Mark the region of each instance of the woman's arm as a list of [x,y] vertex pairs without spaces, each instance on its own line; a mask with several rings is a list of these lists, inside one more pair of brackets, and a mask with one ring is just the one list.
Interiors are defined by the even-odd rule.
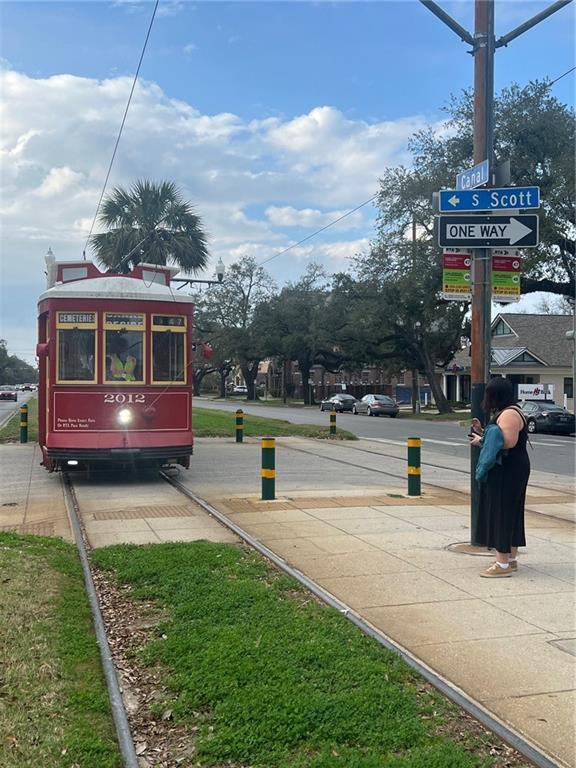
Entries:
[[503,433],[504,441],[504,447],[507,449],[512,448],[517,444],[519,434],[524,426],[524,422],[521,415],[515,409],[508,408],[499,415],[497,423]]

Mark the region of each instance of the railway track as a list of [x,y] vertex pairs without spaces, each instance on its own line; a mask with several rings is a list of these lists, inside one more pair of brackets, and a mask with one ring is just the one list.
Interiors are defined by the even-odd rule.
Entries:
[[[391,459],[400,463],[398,471],[389,471],[376,467],[370,467],[363,463],[335,457],[329,457],[329,460],[340,464],[394,478],[404,483],[406,479],[406,458],[392,453],[388,453],[378,450],[371,450],[367,448],[354,447],[354,450],[360,454],[366,454],[380,458]],[[464,478],[469,479],[471,470],[448,466],[447,464],[435,463],[430,461],[422,460],[421,467],[441,470],[445,472],[453,473],[460,481]],[[437,481],[433,478],[428,477],[423,480],[426,484],[440,489],[453,490],[454,486],[446,481]],[[311,455],[316,457],[317,453],[313,450],[286,444],[283,449]],[[545,491],[552,495],[559,493],[557,489],[542,484],[530,483],[529,488]],[[554,518],[554,514],[546,516]]]
[[[199,507],[208,516],[224,526],[247,545],[253,548],[279,568],[297,580],[327,605],[337,610],[362,631],[373,638],[384,647],[398,654],[407,664],[418,672],[432,685],[523,756],[538,768],[554,768],[555,764],[519,734],[507,727],[459,689],[422,663],[408,651],[396,643],[326,591],[303,573],[289,564],[206,501],[179,482],[178,478],[166,473],[161,473],[161,482],[171,486],[181,497],[183,502]],[[100,607],[97,590],[91,569],[89,554],[90,547],[82,522],[82,492],[78,493],[69,474],[63,474],[64,493],[82,565],[87,592],[91,608],[114,720],[125,768],[139,768],[140,764],[137,756],[134,737],[131,731],[130,718],[126,711],[113,657],[107,637],[107,631]],[[381,470],[381,474],[391,474]],[[304,449],[290,448],[299,451]]]

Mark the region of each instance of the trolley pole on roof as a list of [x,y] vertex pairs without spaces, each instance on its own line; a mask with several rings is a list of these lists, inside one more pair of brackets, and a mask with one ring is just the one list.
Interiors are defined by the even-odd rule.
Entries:
[[[494,55],[497,48],[504,46],[554,13],[572,2],[572,0],[558,0],[496,41],[494,26],[494,0],[475,0],[475,31],[473,36],[440,7],[434,0],[420,0],[422,4],[458,35],[465,42],[471,45],[474,58],[474,164],[488,163],[488,178],[487,187],[493,186],[495,166],[494,159]],[[471,375],[472,391],[471,395],[472,416],[484,421],[484,416],[481,405],[490,373],[491,349],[491,331],[492,257],[491,248],[474,249],[472,267],[471,338]],[[474,477],[480,449],[471,447],[471,545],[475,547],[479,497],[479,489]]]

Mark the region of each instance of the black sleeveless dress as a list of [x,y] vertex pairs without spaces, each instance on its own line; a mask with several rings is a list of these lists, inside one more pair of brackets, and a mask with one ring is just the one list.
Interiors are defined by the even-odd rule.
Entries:
[[489,472],[485,482],[480,483],[479,506],[474,542],[480,545],[495,549],[500,552],[509,554],[511,547],[525,546],[524,510],[527,485],[530,473],[530,463],[527,451],[527,442],[528,436],[527,425],[524,418],[524,426],[519,434],[517,444],[506,453],[501,464],[496,464]]

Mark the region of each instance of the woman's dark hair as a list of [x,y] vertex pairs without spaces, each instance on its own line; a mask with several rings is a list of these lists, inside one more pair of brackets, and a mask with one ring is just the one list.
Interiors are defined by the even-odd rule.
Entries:
[[495,377],[490,380],[486,387],[482,407],[486,414],[496,411],[500,411],[506,407],[515,404],[516,400],[514,394],[514,388],[512,384],[508,379],[500,377]]

